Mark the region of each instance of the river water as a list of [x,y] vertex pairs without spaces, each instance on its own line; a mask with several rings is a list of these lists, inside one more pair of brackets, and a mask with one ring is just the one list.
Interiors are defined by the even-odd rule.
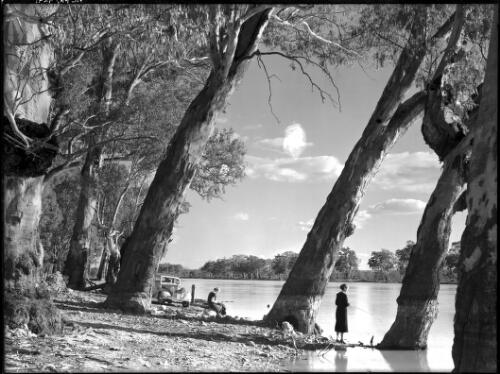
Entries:
[[[312,352],[307,356],[298,358],[291,363],[290,370],[297,371],[451,371],[453,367],[451,352],[453,340],[453,325],[456,285],[442,285],[438,297],[439,313],[431,328],[427,351],[382,351],[364,348],[349,348],[345,351],[331,351],[321,358],[316,352]],[[348,295],[350,306],[348,310],[348,320],[349,332],[343,336],[350,343],[362,342],[366,344],[374,337],[374,344],[380,342],[394,320],[397,308],[396,299],[399,294],[401,284],[391,283],[373,283],[351,282],[349,286]],[[183,286],[189,291],[193,283],[196,287],[195,298],[205,298],[214,287],[220,287],[217,299],[226,304],[228,314],[253,319],[260,319],[269,311],[277,297],[284,282],[278,281],[230,280],[196,279],[183,279]],[[331,282],[328,286],[319,311],[317,322],[324,330],[323,335],[335,337],[334,327],[335,321],[335,297],[341,283]]]

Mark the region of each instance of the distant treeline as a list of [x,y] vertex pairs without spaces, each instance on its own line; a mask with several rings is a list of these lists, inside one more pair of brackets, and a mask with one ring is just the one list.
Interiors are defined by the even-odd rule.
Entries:
[[[229,258],[224,258],[206,262],[200,269],[188,269],[179,264],[161,263],[158,271],[183,278],[226,279],[285,280],[293,267],[298,256],[296,252],[288,251],[277,255],[273,258],[267,259],[251,255],[235,255]],[[394,252],[384,249],[377,251],[373,251],[368,261],[368,265],[372,270],[359,270],[359,260],[356,255],[355,251],[348,248],[342,248],[337,255],[334,271],[329,281],[387,282],[394,283],[402,281],[414,243],[408,240],[405,247]],[[440,272],[441,283],[457,283],[456,265],[459,249],[455,242],[444,260]]]

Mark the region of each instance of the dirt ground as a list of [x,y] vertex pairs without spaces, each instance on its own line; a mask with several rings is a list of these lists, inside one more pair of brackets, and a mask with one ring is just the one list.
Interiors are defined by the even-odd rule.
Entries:
[[64,334],[52,336],[36,336],[24,328],[6,329],[4,336],[5,372],[61,372],[192,371],[289,371],[290,361],[305,354],[305,349],[320,348],[326,344],[315,338],[299,334],[295,337],[297,351],[291,338],[279,330],[263,327],[254,322],[229,318],[223,320],[202,316],[203,307],[195,305],[189,307],[153,305],[152,314],[139,316],[101,308],[100,304],[107,296],[98,292],[80,292],[69,290],[53,299],[65,317]]

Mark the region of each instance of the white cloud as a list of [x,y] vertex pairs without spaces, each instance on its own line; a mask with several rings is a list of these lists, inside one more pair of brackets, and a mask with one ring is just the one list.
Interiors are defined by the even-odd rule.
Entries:
[[288,154],[294,158],[298,158],[303,152],[305,148],[309,145],[306,141],[306,134],[301,125],[297,123],[290,125],[285,129],[285,136],[283,140],[283,148]]
[[267,138],[256,141],[256,145],[261,146],[259,147],[270,149],[274,151],[278,151],[282,153],[284,137],[279,137],[277,138]]
[[286,182],[314,182],[327,180],[330,181],[338,176],[342,170],[343,166],[334,156],[321,156],[297,158],[284,158],[272,159],[246,155],[247,164],[246,175],[252,178],[265,178],[273,181]]
[[357,229],[361,229],[366,221],[368,220],[373,216],[366,210],[360,210],[356,215],[353,221],[353,222]]
[[313,145],[314,144],[306,141],[306,134],[301,125],[296,123],[286,127],[284,137],[267,138],[258,140],[254,143],[258,146],[262,148],[285,154],[293,158],[298,158],[302,154],[306,147]]
[[381,203],[376,204],[371,207],[371,212],[374,213],[399,214],[410,214],[421,213],[425,209],[426,203],[423,201],[415,199],[398,199],[394,198],[385,201]]
[[309,232],[311,229],[314,223],[314,218],[313,220],[312,218],[307,221],[300,221],[299,220],[298,225],[302,231],[304,231]]
[[373,184],[384,190],[399,190],[403,191],[427,193],[431,192],[434,188],[440,173],[441,166],[437,156],[433,153],[429,152],[404,152],[402,153],[388,154],[382,165],[373,180]]
[[404,199],[394,198],[369,206],[367,209],[359,211],[354,219],[354,223],[357,229],[363,228],[364,223],[373,217],[379,215],[402,215],[421,214],[425,208],[426,204],[425,202],[417,199],[410,199],[412,198]]
[[248,214],[243,212],[239,212],[233,216],[234,219],[243,221],[247,221],[249,220],[249,216]]

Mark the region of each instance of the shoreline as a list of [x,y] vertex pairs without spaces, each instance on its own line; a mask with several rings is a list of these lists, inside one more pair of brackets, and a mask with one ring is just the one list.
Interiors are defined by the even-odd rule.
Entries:
[[[106,295],[97,291],[87,292],[67,290],[53,297],[54,302],[63,315],[65,320],[64,335],[38,336],[28,333],[25,329],[5,330],[5,372],[120,372],[141,371],[154,372],[177,371],[263,371],[274,372],[303,370],[312,371],[329,369],[322,366],[331,364],[330,358],[335,357],[335,363],[346,354],[364,367],[370,372],[372,363],[384,364],[382,357],[391,351],[381,351],[367,344],[363,346],[349,342],[345,345],[332,343],[326,337],[314,337],[297,333],[293,339],[278,329],[263,326],[262,321],[233,317],[219,318],[203,316],[203,300],[198,299],[189,307],[170,305],[152,304],[150,314],[139,315],[101,308]],[[418,371],[427,371],[425,363],[415,366]],[[406,356],[410,358],[421,353],[408,350]],[[397,351],[397,357],[405,357],[404,351]]]
[[4,332],[5,344],[5,372],[48,372],[137,371],[288,371],[292,359],[316,347],[312,341],[308,343],[305,336],[296,338],[298,349],[294,348],[294,342],[279,330],[262,326],[261,322],[235,318],[219,319],[202,317],[203,308],[197,304],[186,308],[169,305],[152,305],[151,314],[141,315],[125,313],[118,310],[108,310],[101,307],[106,295],[98,292],[83,292],[69,290],[54,297],[54,302],[63,315],[65,325],[63,334],[47,336],[31,334],[24,328],[13,329],[6,328]]
[[[206,280],[223,280],[246,281],[281,281],[285,283],[286,279],[254,279],[232,278],[225,278],[193,277],[185,277],[173,275],[180,278],[183,280],[195,279]],[[372,283],[393,284],[402,284],[402,282],[384,281],[357,280],[355,279],[351,280],[347,279],[343,279],[339,280],[332,280],[327,283],[340,283],[344,282],[349,283]],[[440,283],[441,285],[448,284],[457,284],[457,282],[441,281]]]

